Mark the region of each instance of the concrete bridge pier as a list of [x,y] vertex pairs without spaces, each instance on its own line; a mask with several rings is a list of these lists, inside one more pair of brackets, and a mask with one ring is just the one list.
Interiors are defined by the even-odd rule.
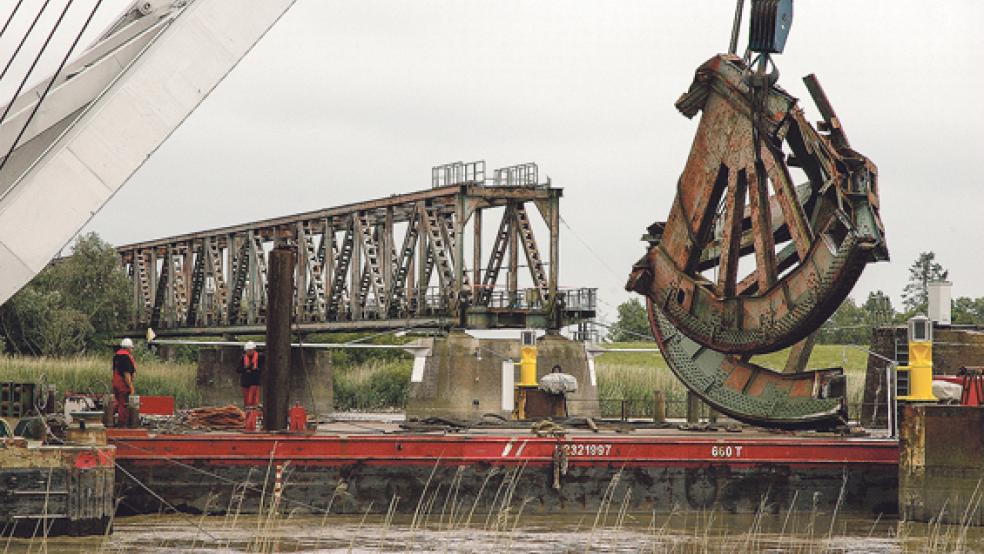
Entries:
[[[322,414],[334,412],[332,374],[330,354],[327,350],[291,348],[290,359],[289,404],[293,405],[294,401],[299,399],[309,414]],[[240,347],[199,348],[196,384],[202,394],[202,405],[217,406],[232,404],[242,407],[242,397],[237,370],[240,366],[243,353]]]
[[[514,383],[518,382],[518,368],[509,364],[520,360],[520,345],[518,339],[479,339],[462,332],[453,332],[444,337],[426,339],[430,346],[429,351],[419,353],[412,372],[406,407],[407,416],[420,418],[434,416],[467,419],[478,419],[489,412],[509,418],[512,412]],[[562,371],[574,375],[578,380],[578,391],[568,396],[568,409],[571,416],[598,417],[600,413],[596,381],[592,377],[583,343],[575,342],[558,335],[547,335],[538,339],[537,377],[548,374],[555,365],[559,365]]]

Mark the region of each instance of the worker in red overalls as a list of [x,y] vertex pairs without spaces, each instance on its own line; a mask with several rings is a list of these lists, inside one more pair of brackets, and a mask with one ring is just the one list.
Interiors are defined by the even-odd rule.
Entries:
[[244,410],[246,414],[246,430],[255,430],[260,401],[260,388],[262,363],[254,342],[249,341],[244,344],[244,352],[240,369],[240,380],[244,401]]
[[134,381],[134,376],[136,368],[135,361],[132,355],[133,341],[129,338],[124,338],[114,356],[112,362],[113,375],[112,380],[112,388],[116,406],[117,426],[126,427],[129,422],[128,404],[130,395],[135,394]]

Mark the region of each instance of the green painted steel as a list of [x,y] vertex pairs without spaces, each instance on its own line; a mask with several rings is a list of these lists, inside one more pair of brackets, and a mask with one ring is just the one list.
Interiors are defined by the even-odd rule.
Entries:
[[[692,391],[713,408],[737,420],[753,424],[784,428],[803,428],[832,427],[846,422],[846,407],[842,388],[835,384],[844,377],[841,368],[783,374],[704,347],[677,330],[668,319],[649,302],[649,312],[652,328],[664,358],[672,372]],[[825,398],[824,390],[836,392]]]

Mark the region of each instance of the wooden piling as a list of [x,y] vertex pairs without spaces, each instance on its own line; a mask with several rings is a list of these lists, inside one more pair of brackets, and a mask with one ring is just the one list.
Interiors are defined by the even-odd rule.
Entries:
[[664,423],[666,419],[666,397],[664,391],[657,390],[653,392],[653,399],[654,403],[653,408],[653,417],[654,423]]
[[699,423],[701,416],[702,401],[696,394],[688,390],[687,395],[687,402],[686,417],[688,423]]
[[288,422],[290,370],[290,336],[291,308],[294,289],[295,249],[284,244],[278,244],[270,253],[268,264],[268,297],[266,319],[266,346],[265,365],[263,373],[263,424],[266,431],[286,431]]

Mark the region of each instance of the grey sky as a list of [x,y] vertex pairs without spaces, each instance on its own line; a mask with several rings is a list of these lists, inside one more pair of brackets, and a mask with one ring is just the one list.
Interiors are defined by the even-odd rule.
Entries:
[[[599,287],[607,314],[628,295],[621,290],[628,268],[644,252],[638,236],[650,222],[665,219],[697,125],[674,110],[673,102],[687,88],[698,65],[727,46],[734,1],[649,1],[331,1],[299,0],[286,16],[88,226],[118,244],[335,205],[429,187],[430,166],[449,161],[487,159],[490,168],[533,160],[565,193],[562,216],[597,256],[566,228],[562,228],[562,285]],[[800,78],[816,72],[840,117],[853,146],[879,165],[883,214],[893,262],[869,267],[852,296],[862,301],[870,290],[883,289],[897,300],[910,264],[920,251],[933,250],[950,270],[956,296],[984,296],[979,239],[984,196],[978,165],[984,152],[978,131],[984,124],[982,71],[984,2],[838,1],[798,0],[786,53],[777,58],[781,85],[801,99],[812,119],[818,117]],[[103,24],[128,2],[106,0],[101,11]],[[0,51],[10,52],[10,35],[0,42]]]

